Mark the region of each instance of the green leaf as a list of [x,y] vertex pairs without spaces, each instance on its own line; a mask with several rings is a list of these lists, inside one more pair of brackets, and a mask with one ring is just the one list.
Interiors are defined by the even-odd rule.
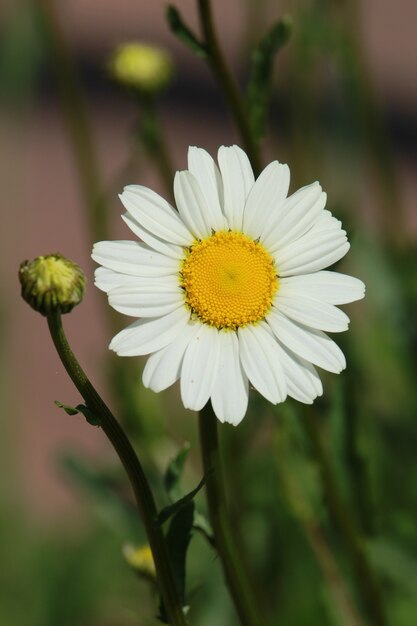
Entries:
[[[194,503],[190,500],[176,512],[172,518],[166,537],[167,546],[173,570],[174,578],[179,595],[180,600],[185,611],[186,565],[186,557],[192,534],[194,519]],[[167,617],[165,609],[161,601],[160,610],[160,619],[167,623]]]
[[250,121],[253,131],[257,139],[261,138],[265,131],[265,121],[267,108],[270,96],[270,91],[274,57],[277,53],[289,39],[292,25],[292,21],[289,16],[285,16],[275,23],[259,43],[257,47],[253,50],[251,60],[251,71],[247,94],[247,99]]
[[101,425],[98,417],[94,415],[86,405],[80,404],[75,407],[69,406],[70,405],[65,405],[59,401],[55,400],[54,402],[57,406],[65,411],[68,415],[72,416],[81,413],[89,424],[99,427]]
[[166,14],[168,24],[172,32],[200,58],[205,59],[208,57],[208,53],[207,48],[186,25],[183,21],[181,15],[177,9],[171,5],[167,5]]
[[215,541],[213,531],[211,526],[209,522],[204,515],[195,510],[194,514],[194,518],[193,529],[201,533],[210,545],[211,547],[215,548]]
[[191,502],[195,496],[201,489],[205,483],[205,477],[203,476],[197,487],[187,494],[172,504],[165,507],[161,510],[157,517],[157,524],[161,525],[166,522],[169,518],[173,516],[179,511]]
[[185,442],[182,448],[169,464],[164,476],[164,486],[171,501],[177,501],[181,496],[179,486],[183,473],[185,462],[188,456],[190,450],[190,446],[189,442]]

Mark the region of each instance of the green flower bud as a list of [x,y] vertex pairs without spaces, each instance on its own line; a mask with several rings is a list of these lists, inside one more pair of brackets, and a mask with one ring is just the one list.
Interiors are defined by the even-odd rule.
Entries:
[[69,313],[72,308],[80,303],[84,295],[86,280],[84,273],[78,265],[58,254],[39,256],[31,262],[25,260],[19,267],[19,278],[22,288],[22,298],[35,310],[46,316],[52,312]]
[[129,43],[121,44],[114,52],[109,61],[108,68],[111,75],[115,80],[124,86],[145,94],[153,94],[158,92],[167,86],[171,79],[173,74],[173,66],[172,61],[168,53],[164,50],[154,46],[137,43]]

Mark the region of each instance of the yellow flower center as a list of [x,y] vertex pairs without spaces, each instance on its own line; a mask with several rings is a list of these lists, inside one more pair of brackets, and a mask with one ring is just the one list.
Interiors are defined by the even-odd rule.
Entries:
[[181,273],[181,285],[185,291],[187,304],[191,310],[201,321],[216,327],[233,329],[262,320],[268,312],[272,305],[273,298],[278,288],[277,272],[273,258],[260,244],[242,233],[220,231],[205,239],[194,244],[183,262]]

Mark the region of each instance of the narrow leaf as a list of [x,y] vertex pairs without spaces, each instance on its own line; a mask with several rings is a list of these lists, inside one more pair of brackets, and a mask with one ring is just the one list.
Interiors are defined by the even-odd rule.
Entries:
[[251,127],[258,140],[263,136],[265,129],[265,124],[266,112],[270,96],[270,91],[274,57],[288,40],[291,32],[291,17],[285,16],[275,23],[252,52],[250,81],[248,87],[247,98]]
[[164,476],[164,486],[168,495],[172,501],[178,500],[180,497],[179,484],[183,474],[184,467],[190,448],[190,444],[186,441],[183,446],[183,447],[169,464]]
[[205,59],[209,56],[205,44],[202,43],[183,21],[182,17],[178,10],[171,5],[168,5],[166,12],[167,22],[172,32],[200,58]]
[[159,526],[166,522],[169,518],[173,516],[190,502],[192,501],[195,496],[201,489],[205,483],[205,477],[203,477],[197,486],[197,487],[174,503],[163,508],[158,515],[156,521]]

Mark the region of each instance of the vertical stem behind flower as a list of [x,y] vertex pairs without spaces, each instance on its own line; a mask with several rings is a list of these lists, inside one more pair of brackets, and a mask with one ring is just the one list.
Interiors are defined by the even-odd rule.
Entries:
[[206,483],[206,491],[210,518],[212,526],[217,550],[221,560],[227,584],[242,626],[260,626],[261,622],[258,616],[252,591],[236,547],[227,509],[225,489],[217,433],[217,419],[209,402],[202,410],[199,417],[201,449]]
[[92,235],[94,240],[107,239],[107,219],[106,202],[100,177],[97,159],[95,152],[91,130],[75,67],[72,61],[62,28],[56,13],[53,0],[40,0],[39,5],[40,16],[45,33],[49,52],[49,58],[54,70],[64,119],[72,145],[83,197],[87,211]]
[[175,583],[167,549],[161,527],[157,522],[157,511],[151,490],[139,460],[123,429],[92,385],[79,364],[68,343],[63,328],[60,313],[53,313],[48,316],[49,328],[55,347],[62,362],[71,379],[83,398],[91,412],[99,419],[101,427],[117,453],[125,469],[131,483],[135,496],[138,508],[145,526],[155,563],[159,588],[171,626],[187,626]]
[[355,576],[358,591],[365,609],[374,626],[387,626],[380,594],[357,527],[349,511],[343,502],[328,458],[326,454],[322,443],[316,416],[311,410],[305,410],[302,419],[312,445],[313,451],[320,470],[327,505],[330,516],[339,532],[345,546],[346,551],[350,559]]
[[198,7],[201,26],[204,36],[208,54],[208,61],[215,77],[227,100],[241,135],[244,147],[248,155],[255,173],[255,176],[259,175],[262,168],[261,163],[261,158],[258,144],[254,137],[250,126],[249,117],[244,101],[237,85],[227,66],[219,45],[214,23],[210,0],[198,0]]

